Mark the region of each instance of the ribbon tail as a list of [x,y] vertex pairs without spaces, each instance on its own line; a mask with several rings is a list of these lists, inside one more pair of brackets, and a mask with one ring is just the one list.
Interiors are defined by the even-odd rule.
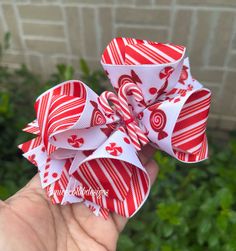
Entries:
[[41,145],[42,145],[43,148],[42,142],[42,138],[41,137],[37,137],[33,139],[23,143],[19,145],[18,144],[18,148],[24,152],[25,153],[26,153]]
[[37,120],[32,121],[31,123],[27,124],[27,126],[22,130],[29,133],[38,135],[40,134],[40,130],[38,125]]

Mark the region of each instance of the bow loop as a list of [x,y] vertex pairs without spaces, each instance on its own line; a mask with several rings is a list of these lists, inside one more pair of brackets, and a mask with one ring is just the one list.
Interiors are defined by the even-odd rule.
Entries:
[[74,178],[78,180],[83,186],[87,188],[91,187],[95,190],[103,190],[108,191],[108,196],[103,195],[99,201],[96,197],[87,195],[85,198],[103,207],[109,204],[109,209],[127,217],[131,216],[136,212],[147,196],[149,192],[149,178],[145,169],[137,156],[136,151],[129,138],[122,129],[116,131],[98,148],[90,155],[81,161],[80,153],[77,154],[71,166],[70,171]]
[[207,144],[205,134],[206,126],[210,105],[210,99],[211,95],[209,90],[205,89],[199,89],[197,90],[189,91],[183,96],[178,95],[174,98],[165,100],[152,105],[144,110],[142,120],[139,122],[144,125],[148,131],[147,136],[151,142],[155,143],[160,149],[164,149],[169,154],[183,162],[196,162],[207,158],[208,151],[207,150]]
[[[145,103],[150,104],[156,101],[156,100],[162,93],[170,90],[175,87],[180,77],[183,65],[186,58],[186,48],[182,46],[171,44],[165,44],[149,41],[126,38],[114,38],[104,51],[101,62],[104,69],[113,86],[117,92],[121,86],[127,83],[134,83],[139,87],[144,95],[144,99]],[[135,109],[137,109],[137,113],[141,111],[140,107],[134,106]],[[189,78],[191,78],[189,73]]]
[[[92,90],[80,81],[71,80],[63,83],[49,90],[37,99],[35,105],[38,126],[42,136],[44,144],[48,153],[51,154],[60,148],[72,150],[76,150],[80,149],[85,150],[90,149],[94,149],[108,137],[103,131],[107,128],[107,124],[115,123],[118,118],[109,118],[105,113],[98,101],[98,95]],[[93,140],[92,134],[96,134],[100,136],[97,141]]]

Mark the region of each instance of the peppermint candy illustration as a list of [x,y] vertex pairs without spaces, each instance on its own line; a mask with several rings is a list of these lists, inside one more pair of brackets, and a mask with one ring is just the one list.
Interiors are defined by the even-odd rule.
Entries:
[[105,148],[108,153],[114,156],[118,156],[123,152],[122,147],[118,146],[117,145],[115,142],[111,142],[108,146],[105,147],[107,148]]
[[184,85],[185,85],[185,82],[188,78],[188,70],[187,72],[188,68],[188,67],[184,65],[183,66],[180,77],[179,82],[180,83]]
[[167,137],[168,136],[167,132],[164,131],[164,129],[166,125],[167,119],[166,115],[163,110],[159,109],[158,108],[160,104],[156,104],[158,105],[152,106],[148,109],[151,111],[152,111],[149,119],[150,123],[150,124],[152,128],[155,132],[158,132],[158,140],[161,140]]
[[82,138],[78,138],[77,135],[72,135],[67,139],[69,140],[67,140],[69,144],[73,147],[77,148],[82,147],[80,146],[84,143],[84,139]]
[[93,126],[102,125],[106,123],[106,119],[104,115],[102,113],[98,108],[98,104],[96,102],[92,101],[90,101],[90,102],[94,108],[94,110],[93,110],[91,119],[90,126]]

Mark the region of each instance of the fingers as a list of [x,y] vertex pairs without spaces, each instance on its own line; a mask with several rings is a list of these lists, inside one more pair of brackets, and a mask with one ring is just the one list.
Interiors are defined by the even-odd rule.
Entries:
[[153,156],[153,155],[156,151],[156,149],[149,144],[148,144],[144,146],[141,152],[139,152],[139,157],[143,165],[147,164],[147,163]]
[[142,150],[139,154],[140,159],[142,163],[145,167],[149,176],[151,184],[151,186],[154,182],[157,176],[159,169],[157,163],[152,159],[153,155],[156,151],[156,149],[149,144],[148,144],[144,146]]
[[129,218],[124,217],[115,213],[112,213],[110,214],[116,226],[117,230],[119,233],[122,232],[129,219]]
[[153,160],[149,160],[147,164],[145,165],[147,173],[148,173],[150,180],[151,185],[153,185],[154,182],[158,174],[159,170],[159,168],[155,160],[151,159]]

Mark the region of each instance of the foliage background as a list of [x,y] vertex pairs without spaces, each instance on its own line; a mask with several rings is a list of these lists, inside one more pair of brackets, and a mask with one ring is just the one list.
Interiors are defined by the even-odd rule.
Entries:
[[[196,165],[185,165],[159,152],[155,153],[155,158],[161,168],[158,180],[154,185],[148,200],[140,211],[129,222],[124,232],[119,239],[118,250],[126,251],[133,250],[140,251],[144,250],[169,251],[236,251],[236,188],[235,184],[236,176],[236,135],[232,132],[230,141],[218,142],[214,133],[210,133],[210,159]],[[35,98],[46,89],[62,81],[73,79],[75,70],[71,65],[58,65],[55,73],[45,83],[40,76],[31,73],[24,64],[18,69],[12,70],[3,65],[0,61],[0,181],[0,199],[6,199],[24,185],[36,172],[36,168],[25,160],[17,148],[18,144],[28,139],[29,135],[21,132],[22,127],[34,118],[33,105]],[[103,83],[107,80],[101,71],[91,71],[84,60],[80,60],[81,79],[92,87],[98,93],[103,91],[103,86],[99,83]],[[10,34],[7,33],[0,47],[0,60],[4,52],[9,46]]]

